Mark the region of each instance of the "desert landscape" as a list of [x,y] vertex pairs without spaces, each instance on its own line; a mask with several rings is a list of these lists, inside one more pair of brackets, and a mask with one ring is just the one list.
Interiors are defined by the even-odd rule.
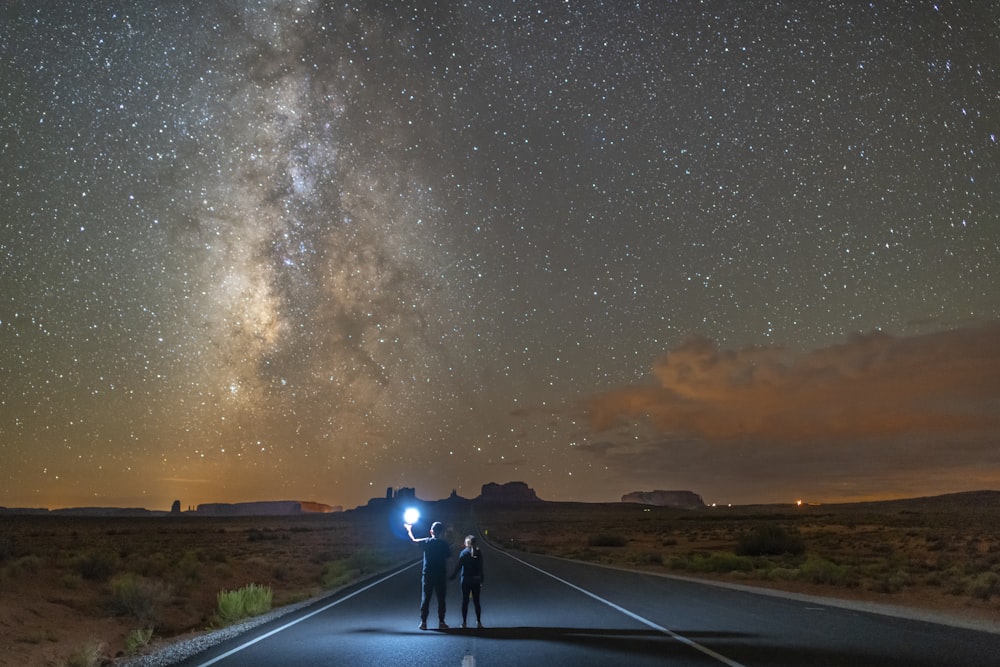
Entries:
[[[71,667],[121,664],[165,644],[222,627],[234,620],[220,608],[220,595],[253,587],[268,588],[268,602],[274,609],[306,601],[417,558],[418,552],[401,536],[396,505],[382,505],[338,513],[256,517],[87,517],[8,515],[0,517],[0,666],[47,665]],[[1000,628],[1000,492],[987,491],[899,501],[819,506],[772,505],[681,509],[626,503],[485,502],[454,499],[423,504],[449,526],[452,542],[477,527],[495,546],[631,569],[900,606]]]

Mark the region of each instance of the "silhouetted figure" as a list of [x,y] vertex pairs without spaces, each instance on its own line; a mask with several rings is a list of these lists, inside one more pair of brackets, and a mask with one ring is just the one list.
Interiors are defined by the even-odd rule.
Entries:
[[422,544],[423,550],[422,583],[422,595],[420,609],[420,630],[426,630],[432,594],[437,597],[437,603],[439,622],[439,629],[448,629],[445,622],[447,573],[446,562],[451,554],[450,546],[441,537],[445,529],[441,522],[435,522],[431,525],[429,537],[421,538],[414,537],[411,524],[404,524],[410,539],[414,542]]
[[450,578],[454,579],[461,573],[462,601],[462,628],[467,628],[467,617],[470,595],[473,601],[477,620],[477,628],[483,628],[481,620],[481,590],[484,580],[484,570],[482,553],[478,546],[476,536],[468,535],[465,539],[465,547],[460,554],[456,567]]

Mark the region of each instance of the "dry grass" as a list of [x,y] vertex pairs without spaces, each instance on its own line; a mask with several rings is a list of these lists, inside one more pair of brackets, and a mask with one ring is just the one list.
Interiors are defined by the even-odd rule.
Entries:
[[557,504],[483,507],[477,510],[478,519],[494,542],[512,549],[646,571],[715,579],[827,596],[917,607],[1000,624],[1000,492],[921,500],[846,505],[715,508],[695,511],[616,504],[601,505]]
[[52,516],[0,516],[0,637],[0,666],[79,664],[92,656],[99,646],[102,661],[143,650],[148,642],[202,631],[218,625],[218,593],[256,584],[271,587],[275,608],[297,602],[416,556],[410,544],[395,537],[383,521],[350,513],[289,517],[211,518],[189,516],[148,518],[93,518]]
[[[342,514],[247,518],[164,517],[160,518],[93,518],[46,516],[0,516],[0,666],[98,664],[145,649],[148,644],[206,630],[217,624],[217,594],[253,584],[270,587],[275,608],[301,601],[418,556],[386,511],[363,511]],[[690,511],[617,504],[534,503],[521,505],[474,505],[474,519],[463,505],[442,503],[433,511],[457,534],[467,534],[479,524],[491,542],[502,547],[648,571],[724,580],[834,597],[863,599],[948,612],[1000,624],[1000,492],[906,502],[810,507],[774,506],[723,508]]]

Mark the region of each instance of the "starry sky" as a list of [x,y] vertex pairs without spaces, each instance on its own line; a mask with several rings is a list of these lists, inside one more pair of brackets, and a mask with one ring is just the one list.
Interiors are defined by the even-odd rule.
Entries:
[[689,489],[711,503],[840,502],[1000,487],[1000,50],[1000,5],[976,0],[882,2],[502,0],[467,2],[290,0],[13,2],[0,9],[0,506],[138,506],[294,499],[354,507],[395,487],[414,487],[421,498],[476,497],[485,482],[524,481],[547,500],[614,501],[635,490]]

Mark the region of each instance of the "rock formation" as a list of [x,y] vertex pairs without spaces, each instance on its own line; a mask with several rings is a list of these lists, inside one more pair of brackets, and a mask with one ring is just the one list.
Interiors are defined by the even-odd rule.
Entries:
[[680,490],[656,490],[652,491],[637,491],[622,495],[621,502],[686,509],[701,509],[705,507],[702,497],[690,491]]
[[333,507],[321,503],[294,501],[260,501],[258,502],[230,503],[211,503],[199,504],[196,511],[197,515],[218,516],[279,516],[296,515],[306,513],[321,513],[334,511]]
[[492,482],[483,485],[481,491],[480,500],[486,502],[536,502],[540,500],[533,489],[529,488],[525,482],[510,482],[502,485]]

